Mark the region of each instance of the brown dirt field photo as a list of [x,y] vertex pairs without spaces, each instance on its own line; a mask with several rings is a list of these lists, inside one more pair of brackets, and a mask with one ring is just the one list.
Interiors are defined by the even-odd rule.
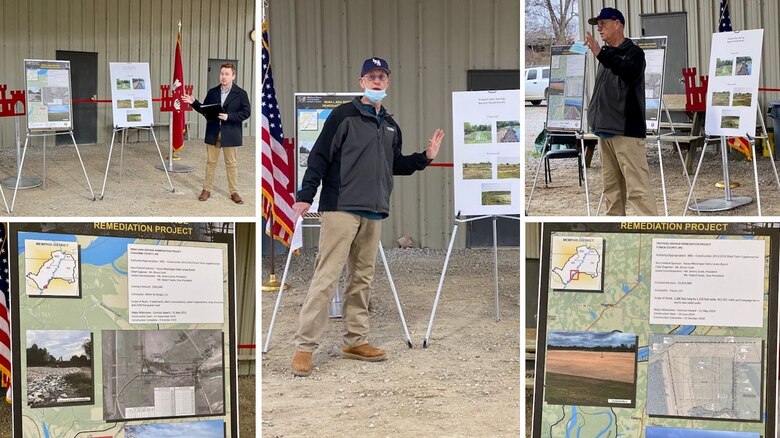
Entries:
[[634,383],[635,376],[635,368],[636,358],[634,353],[603,352],[603,358],[601,352],[587,351],[548,350],[546,368],[547,372],[600,379]]

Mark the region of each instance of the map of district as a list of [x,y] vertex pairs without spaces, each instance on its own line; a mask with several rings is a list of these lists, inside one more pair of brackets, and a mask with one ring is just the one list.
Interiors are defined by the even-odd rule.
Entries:
[[27,240],[25,244],[27,248],[25,255],[26,276],[26,292],[28,296],[80,296],[79,271],[79,245],[74,242]]
[[604,244],[603,238],[597,237],[554,236],[552,240],[551,283],[553,290],[573,290],[598,292],[602,290],[602,275],[603,265],[602,261]]
[[224,414],[223,342],[221,330],[103,330],[102,335],[103,357],[103,401],[104,420],[117,421],[135,418],[157,418],[198,415]]
[[667,416],[761,421],[761,405],[763,344],[762,339],[712,336],[681,336],[654,334],[649,339],[648,383],[648,414],[652,416]]

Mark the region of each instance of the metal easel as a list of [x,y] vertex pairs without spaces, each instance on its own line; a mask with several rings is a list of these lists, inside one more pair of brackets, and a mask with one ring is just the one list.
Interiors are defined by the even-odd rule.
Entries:
[[423,343],[424,348],[428,347],[431,332],[447,269],[451,253],[454,245],[455,239],[459,224],[490,218],[492,218],[493,235],[494,269],[495,299],[496,322],[500,321],[499,295],[498,272],[497,230],[497,221],[498,217],[520,221],[521,217],[504,215],[487,215],[464,219],[460,219],[460,211],[454,219],[454,225],[438,286],[429,323],[427,329]]
[[28,129],[22,152],[21,160],[19,164],[18,169],[15,188],[10,210],[9,213],[13,212],[16,198],[19,187],[20,181],[28,144],[29,144],[30,138],[39,137],[43,137],[44,141],[44,160],[43,175],[44,187],[45,189],[46,171],[45,161],[46,143],[46,137],[61,135],[69,135],[73,143],[75,149],[92,197],[92,201],[96,200],[93,189],[90,182],[72,130],[64,131],[32,131]]
[[[723,211],[733,209],[751,202],[752,198],[745,196],[732,197],[730,183],[728,159],[728,148],[725,136],[714,136],[706,138],[701,154],[694,177],[693,181],[683,213],[684,216],[689,208],[694,188],[698,177],[707,147],[711,143],[720,140],[722,164],[724,181],[724,198],[715,198],[703,201],[696,201],[695,204],[700,211],[710,212],[717,211]],[[768,135],[760,105],[757,105],[758,117],[760,121],[764,136],[754,137],[748,134],[745,135],[749,140],[753,157],[752,161],[754,174],[754,182],[755,186],[758,215],[762,216],[759,185],[758,180],[756,145],[756,138],[765,138],[768,144]],[[780,179],[773,155],[772,147],[768,146],[771,162],[774,172],[775,180],[780,190]]]
[[123,170],[123,158],[124,148],[127,131],[131,129],[146,130],[150,132],[156,146],[162,165],[164,171],[170,187],[170,192],[174,194],[175,190],[172,184],[168,171],[161,153],[160,147],[152,126],[143,127],[114,127],[104,176],[103,187],[101,191],[100,198],[102,201],[104,195],[110,163],[114,145],[115,137],[117,132],[121,132],[120,165],[119,177],[121,181]]
[[588,217],[591,215],[590,208],[588,185],[587,169],[585,155],[584,133],[581,130],[576,132],[566,131],[562,131],[554,132],[548,131],[546,136],[545,143],[542,149],[541,157],[536,169],[534,180],[527,202],[525,214],[529,216],[530,207],[534,192],[537,184],[539,172],[544,161],[544,157],[546,152],[551,145],[552,138],[555,136],[572,137],[576,140],[579,136],[579,142],[580,152],[578,161],[579,161],[578,165],[581,165],[583,170],[585,197]]
[[[671,128],[671,132],[661,134],[660,127],[655,130],[650,130],[651,135],[656,137],[656,143],[659,161],[661,176],[661,183],[664,205],[664,210],[665,216],[669,216],[668,208],[667,193],[665,183],[665,178],[664,169],[661,146],[662,141],[662,137],[669,136],[673,138],[678,154],[682,164],[684,173],[690,189],[692,190],[692,185],[677,137],[677,132],[665,101],[662,97],[661,101],[664,113],[665,113]],[[604,195],[604,190],[602,190],[597,208],[596,216],[599,215]],[[696,209],[697,214],[700,214],[700,210]]]
[[[18,179],[18,183],[19,189],[28,189],[37,187],[42,185],[43,183],[42,179],[36,176],[28,176],[22,175],[19,177],[8,177],[1,181],[0,184],[10,189],[15,187]],[[16,153],[16,161],[17,171],[21,166],[21,146],[19,120],[18,116],[14,118],[15,137]],[[20,113],[24,114],[25,111],[23,107]],[[44,169],[45,167],[45,154],[44,156]],[[17,105],[21,105],[21,103],[17,103]]]
[[[408,348],[413,348],[412,342],[398,296],[397,292],[387,261],[384,250],[380,240],[379,245],[379,253],[382,260],[392,293],[399,315],[405,335]],[[280,287],[278,292],[271,320],[263,350],[263,353],[267,353],[270,348],[270,344],[276,317],[279,311],[285,287]],[[281,281],[281,285],[285,285],[288,274],[293,252],[289,250],[284,270]],[[307,224],[302,222],[295,230],[295,233],[302,232],[302,228],[318,228],[322,226],[318,223]],[[304,215],[304,219],[319,219],[319,213],[309,213]]]

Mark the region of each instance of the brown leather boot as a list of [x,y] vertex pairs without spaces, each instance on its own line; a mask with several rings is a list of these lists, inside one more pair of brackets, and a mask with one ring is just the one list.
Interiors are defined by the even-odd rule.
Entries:
[[296,351],[292,361],[291,366],[292,373],[296,376],[305,377],[311,375],[312,365],[312,353],[310,352]]
[[210,196],[210,192],[204,189],[203,189],[198,198],[199,201],[204,201],[208,200]]
[[372,362],[385,360],[386,358],[384,350],[374,347],[369,344],[364,344],[356,347],[342,347],[341,357],[347,359],[352,359]]

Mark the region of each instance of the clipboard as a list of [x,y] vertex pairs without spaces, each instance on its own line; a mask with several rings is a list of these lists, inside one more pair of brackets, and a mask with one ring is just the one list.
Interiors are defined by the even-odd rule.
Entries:
[[222,108],[221,104],[209,104],[207,105],[201,105],[200,108],[201,112],[207,120],[217,120],[220,113],[225,113],[224,109]]

